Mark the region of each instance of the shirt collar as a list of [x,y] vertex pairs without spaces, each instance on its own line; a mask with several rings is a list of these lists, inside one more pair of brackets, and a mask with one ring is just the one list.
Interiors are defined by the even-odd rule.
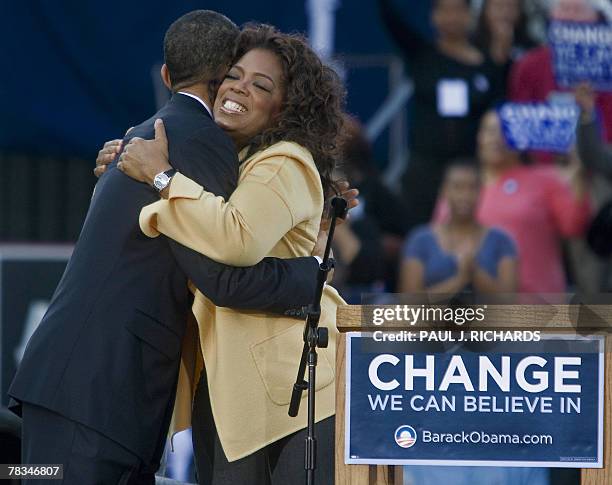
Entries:
[[180,91],[176,94],[181,94],[192,98],[196,100],[203,105],[211,117],[213,119],[215,118],[214,117],[210,108],[201,98],[193,94],[186,92],[182,91]]

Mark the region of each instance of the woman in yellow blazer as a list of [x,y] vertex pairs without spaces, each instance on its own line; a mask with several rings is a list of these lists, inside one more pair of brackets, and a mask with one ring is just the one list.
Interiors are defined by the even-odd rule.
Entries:
[[[344,91],[335,73],[323,64],[302,38],[280,33],[270,26],[245,27],[239,40],[235,65],[230,69],[217,94],[214,110],[215,121],[233,138],[241,158],[239,186],[226,202],[181,174],[174,175],[166,198],[141,210],[140,227],[150,238],[163,234],[219,262],[236,266],[251,266],[267,256],[287,258],[310,255],[316,243],[326,193],[333,189],[331,174],[335,164],[335,144],[342,123],[341,108]],[[303,478],[303,438],[287,439],[306,427],[306,405],[301,406],[298,418],[288,418],[287,411],[302,346],[303,322],[297,319],[217,307],[196,290],[193,312],[197,321],[200,349],[195,338],[185,340],[173,425],[175,432],[190,426],[194,392],[203,367],[209,393],[201,380],[193,408],[195,454],[205,449],[213,468],[212,483],[299,483]],[[325,475],[318,483],[330,483],[333,479],[333,420],[325,420],[334,414],[335,313],[337,305],[343,303],[337,292],[327,285],[323,294],[321,325],[331,328],[329,348],[321,350],[318,368],[316,418],[329,432],[319,444],[319,467]],[[171,168],[165,150],[140,152],[138,146],[132,146],[122,163],[122,170],[136,178],[136,169],[146,172],[145,180],[151,182],[154,175]],[[196,437],[200,425],[210,430],[209,436]],[[205,410],[209,398],[214,424]],[[200,476],[205,465],[198,463]]]

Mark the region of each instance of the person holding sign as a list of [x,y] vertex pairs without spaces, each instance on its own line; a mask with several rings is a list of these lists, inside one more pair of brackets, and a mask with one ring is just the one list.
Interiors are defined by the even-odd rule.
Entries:
[[[541,166],[527,166],[522,163],[520,152],[510,147],[502,131],[500,118],[497,111],[491,110],[483,117],[478,134],[478,156],[483,172],[483,183],[477,211],[477,219],[481,224],[504,229],[516,242],[518,257],[518,281],[517,290],[521,293],[546,294],[566,292],[566,284],[560,244],[562,239],[583,235],[590,220],[591,209],[585,188],[585,183],[580,162],[575,152],[569,155],[570,164],[561,171],[555,167]],[[449,202],[442,196],[437,206],[434,221],[439,222],[447,221],[449,217]]]
[[[595,94],[591,86],[587,83],[582,83],[575,91],[576,100],[581,112],[580,119],[577,125],[576,134],[578,152],[586,167],[592,170],[595,176],[602,176],[612,181],[612,144],[607,144],[602,140],[601,129],[595,107]],[[598,209],[587,235],[587,240],[591,249],[600,257],[606,259],[612,255],[612,248],[610,242],[612,238],[612,201],[608,192],[602,204]],[[607,275],[602,272],[603,280]],[[607,283],[603,282],[605,290]]]
[[[555,67],[555,56],[551,43],[536,48],[529,52],[518,62],[513,67],[510,74],[508,95],[511,100],[517,102],[564,102],[573,101],[572,86],[564,86]],[[595,9],[588,0],[556,0],[551,4],[550,15],[551,25],[560,23],[571,25],[576,29],[585,28],[604,25],[602,14]],[[612,141],[612,92],[600,90],[596,96],[595,105],[601,116],[605,140]],[[552,155],[548,152],[540,150],[531,152],[536,161],[543,163],[551,163],[553,159]],[[575,44],[567,43],[568,51],[575,51]],[[574,65],[580,66],[581,62],[577,60]],[[564,66],[571,70],[571,65]]]
[[478,155],[483,171],[484,183],[478,214],[479,222],[505,229],[516,241],[519,258],[518,290],[524,293],[563,293],[566,289],[560,244],[561,239],[583,235],[590,218],[590,206],[579,160],[575,155],[570,157],[572,161],[563,176],[555,167],[535,167],[522,165],[519,152],[510,149],[502,133],[499,116],[496,111],[490,111],[483,118],[478,135]]
[[578,152],[586,167],[591,169],[601,174],[612,180],[612,145],[606,145],[602,139],[601,132],[601,128],[596,111],[596,95],[591,87],[588,83],[584,83],[577,87],[575,93],[576,101],[581,111],[580,119],[576,130]]
[[446,172],[443,187],[443,193],[448,205],[450,217],[447,222],[430,226],[424,226],[415,230],[408,240],[404,248],[404,261],[402,265],[400,287],[402,292],[416,292],[429,291],[437,293],[455,294],[469,288],[478,293],[513,293],[516,288],[517,264],[517,252],[514,243],[506,233],[498,229],[481,226],[476,219],[476,211],[480,186],[480,178],[475,164],[459,161],[450,165]]

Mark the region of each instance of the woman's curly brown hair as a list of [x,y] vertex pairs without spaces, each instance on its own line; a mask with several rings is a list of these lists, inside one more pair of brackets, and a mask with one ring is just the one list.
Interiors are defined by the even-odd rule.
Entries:
[[238,40],[236,55],[236,61],[251,50],[259,48],[274,52],[281,61],[285,91],[281,113],[273,125],[251,140],[248,155],[281,141],[291,141],[303,146],[311,152],[320,175],[324,192],[327,196],[336,191],[336,186],[332,176],[338,155],[337,140],[343,124],[343,111],[345,96],[345,89],[339,77],[333,69],[325,65],[318,56],[309,46],[305,38],[299,35],[282,33],[272,26],[264,24],[249,23],[244,26]]

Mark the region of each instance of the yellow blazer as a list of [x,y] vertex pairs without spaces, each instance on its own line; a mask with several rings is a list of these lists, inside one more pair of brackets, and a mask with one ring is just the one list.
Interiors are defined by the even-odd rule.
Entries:
[[[185,338],[171,434],[190,427],[193,396],[203,364],[206,368],[212,409],[221,444],[229,461],[237,460],[306,426],[306,393],[297,418],[289,418],[287,411],[303,344],[302,335],[304,323],[296,319],[257,312],[241,311],[215,306],[201,293],[193,288],[195,295],[193,307],[197,329],[191,321]],[[204,190],[200,185],[180,174],[174,176],[167,201],[161,200],[142,209],[140,216],[140,228],[151,238],[161,233],[217,261],[234,266],[254,265],[266,256],[289,258],[310,255],[316,242],[324,200],[320,177],[310,152],[295,143],[281,142],[255,154],[241,164],[238,187],[227,201]],[[322,300],[321,325],[330,328],[329,348],[318,351],[316,418],[318,422],[334,414],[335,340],[337,332],[335,320],[337,306],[344,303],[335,289],[327,285]]]

